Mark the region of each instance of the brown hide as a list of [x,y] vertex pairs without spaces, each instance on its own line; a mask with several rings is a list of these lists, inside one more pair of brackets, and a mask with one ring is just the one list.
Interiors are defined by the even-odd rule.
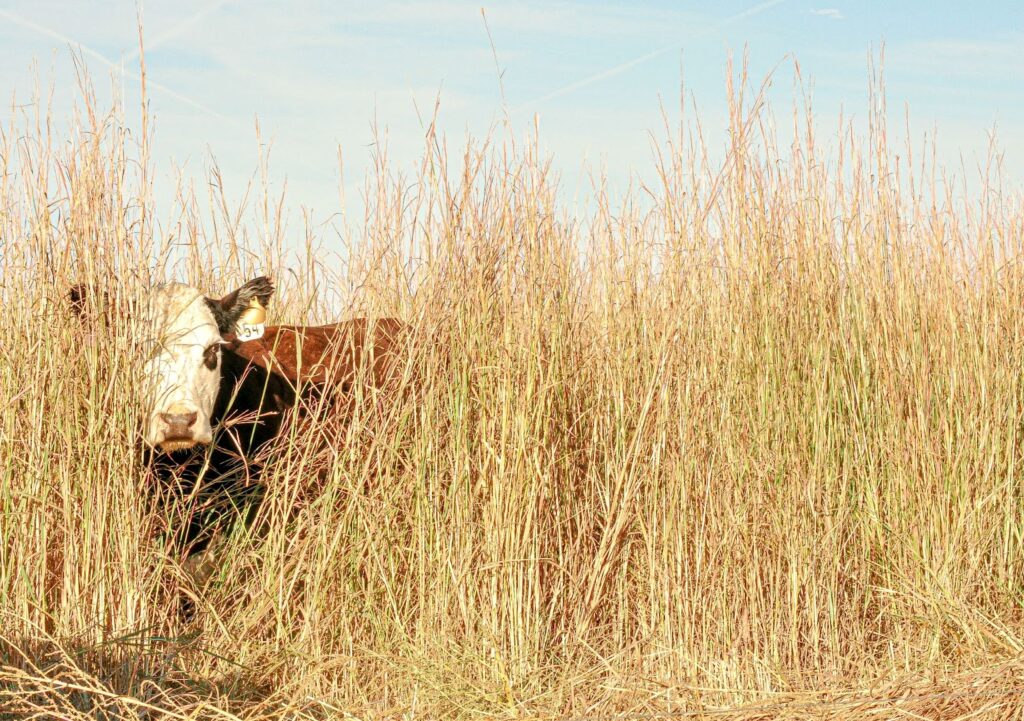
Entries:
[[285,379],[295,386],[311,383],[331,387],[344,393],[355,376],[361,369],[369,372],[367,383],[372,386],[383,386],[396,370],[397,353],[399,345],[407,330],[407,326],[395,318],[371,319],[366,318],[322,326],[268,326],[262,338],[244,343],[229,336],[227,348],[254,365]]
[[396,380],[400,369],[400,348],[404,343],[407,326],[394,318],[379,319],[359,319],[323,326],[269,326],[262,337],[254,341],[240,342],[229,338],[223,354],[221,390],[215,414],[219,420],[254,412],[260,413],[261,420],[254,432],[241,434],[249,441],[234,445],[248,455],[257,450],[278,434],[287,411],[298,403],[326,399],[329,403],[332,420],[343,423],[347,412],[352,410],[357,399],[351,391],[358,374],[366,389],[382,389]]

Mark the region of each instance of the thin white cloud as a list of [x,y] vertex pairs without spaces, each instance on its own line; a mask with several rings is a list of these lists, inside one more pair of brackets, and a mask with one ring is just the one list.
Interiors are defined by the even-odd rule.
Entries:
[[[698,22],[705,13],[671,8],[647,8],[638,13],[632,3],[617,1],[583,0],[519,0],[515,2],[491,3],[485,6],[488,22],[494,31],[527,32],[533,35],[550,35],[583,37],[620,36],[625,33],[640,35],[660,32],[667,24],[683,21]],[[367,23],[405,26],[414,28],[440,22],[457,32],[478,33],[480,28],[480,3],[463,0],[380,0],[372,3],[356,3],[344,13],[347,26]]]
[[[617,75],[658,56],[681,49],[681,42],[674,43],[654,50],[631,60],[555,90],[533,100],[516,106],[513,111],[540,104],[565,95]],[[710,26],[693,35],[691,40],[720,31],[730,26],[757,15],[777,6],[787,0],[767,0]]]
[[[149,39],[144,40],[144,50],[150,51],[160,47],[179,35],[184,31],[218,10],[233,0],[219,0],[203,7],[197,12],[163,32]],[[141,50],[137,47],[123,54],[120,59],[123,62],[130,61],[139,56]]]
[[0,8],[0,18],[5,19],[11,23],[36,32],[57,41],[79,49],[83,54],[100,62],[110,68],[117,68],[116,64],[100,53],[75,41],[69,37],[9,11]]
[[949,92],[965,92],[971,94],[988,91],[1004,95],[1009,99],[1021,95],[991,82],[975,83],[968,82],[950,83],[949,78],[975,78],[986,81],[1002,77],[1017,77],[1024,69],[1024,35],[1017,33],[1008,36],[978,41],[967,41],[952,39],[940,39],[910,42],[902,45],[890,46],[886,51],[886,70],[892,69],[905,73],[911,73],[915,81],[935,80],[935,85]]
[[[141,81],[140,74],[126,70],[123,64],[114,62],[101,53],[89,47],[84,45],[65,35],[33,21],[4,9],[0,9],[0,18],[19,26],[28,29],[79,50],[83,56],[89,57],[99,62],[108,68],[115,70],[123,75]],[[217,111],[147,77],[146,86],[152,88],[183,104],[187,105],[219,120],[236,125],[240,125],[237,121],[224,115]]]
[[845,19],[845,17],[839,9],[835,8],[823,8],[819,9],[811,9],[810,13],[814,15],[834,20],[840,21]]

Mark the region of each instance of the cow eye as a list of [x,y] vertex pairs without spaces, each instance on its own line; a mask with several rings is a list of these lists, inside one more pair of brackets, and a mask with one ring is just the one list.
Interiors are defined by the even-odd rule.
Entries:
[[204,366],[209,369],[212,370],[216,369],[218,361],[219,349],[219,343],[214,343],[207,347],[204,352],[203,358]]

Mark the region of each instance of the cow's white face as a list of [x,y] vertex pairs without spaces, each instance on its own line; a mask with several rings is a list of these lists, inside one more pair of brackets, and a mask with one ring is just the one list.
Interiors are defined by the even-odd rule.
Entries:
[[228,295],[216,300],[206,297],[197,289],[186,285],[170,284],[157,288],[150,296],[144,333],[148,351],[144,367],[145,419],[143,434],[147,445],[169,452],[212,442],[212,417],[221,382],[221,347],[225,334],[234,332],[241,316],[255,300],[265,308],[274,290],[269,278],[262,276],[250,281]]
[[[244,313],[255,303],[265,309],[275,289],[267,276],[259,276],[219,299],[208,298],[196,288],[181,284],[170,284],[158,287],[150,292],[138,336],[143,345],[144,442],[153,448],[170,452],[212,442],[212,416],[220,388],[221,348],[225,335],[233,333]],[[106,295],[96,299],[86,284],[71,287],[68,297],[72,311],[84,321],[93,317],[92,312],[106,303]]]
[[156,289],[151,298],[146,326],[148,353],[143,372],[143,384],[146,411],[143,440],[149,445],[164,451],[174,451],[212,442],[211,418],[220,386],[220,346],[224,340],[210,303],[199,290],[185,285],[171,284]]

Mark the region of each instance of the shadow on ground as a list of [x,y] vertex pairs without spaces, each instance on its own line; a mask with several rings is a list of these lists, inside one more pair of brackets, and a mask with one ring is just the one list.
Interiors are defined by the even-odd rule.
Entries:
[[196,637],[162,638],[137,631],[100,644],[60,643],[50,639],[14,639],[0,637],[0,721],[30,718],[39,719],[95,720],[213,718],[223,719],[227,713],[249,718],[274,717],[280,710],[272,689],[254,680],[256,675],[244,667],[216,680],[193,677],[183,670],[185,658],[204,652]]

